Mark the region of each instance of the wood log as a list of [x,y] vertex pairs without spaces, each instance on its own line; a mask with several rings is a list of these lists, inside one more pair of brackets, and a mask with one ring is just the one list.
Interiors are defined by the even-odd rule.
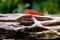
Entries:
[[[31,30],[36,29],[38,31],[34,32],[28,32],[30,31],[26,32],[26,34],[37,35],[41,35],[49,33],[59,35],[60,37],[60,32],[59,34],[58,29],[60,29],[60,27],[55,28],[57,27],[52,28],[48,26],[52,25],[56,25],[59,24],[60,26],[60,18],[56,17],[53,17],[49,16],[51,17],[45,16],[41,16],[35,15],[32,17],[25,14],[0,14],[0,31],[1,29],[4,30],[2,29],[13,31],[13,33],[16,32],[14,33],[20,32],[20,30],[24,29],[29,30],[33,29]],[[55,31],[55,29],[56,29],[56,30]],[[54,31],[51,31],[52,30]]]

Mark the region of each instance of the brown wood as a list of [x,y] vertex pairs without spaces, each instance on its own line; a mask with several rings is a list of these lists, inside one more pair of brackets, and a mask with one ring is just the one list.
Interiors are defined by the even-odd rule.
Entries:
[[[51,34],[56,34],[57,36],[60,36],[60,33],[58,32],[58,29],[60,29],[60,27],[57,27],[57,28],[55,27],[54,28],[49,27],[50,25],[58,25],[59,24],[60,25],[60,19],[57,17],[58,18],[50,16],[49,18],[48,16],[38,16],[38,15],[35,15],[32,17],[25,14],[0,14],[0,29],[1,31],[3,30],[9,30],[13,32],[7,32],[7,33],[0,32],[0,35],[6,35],[6,36],[14,36],[14,35],[18,35],[18,34],[21,35],[22,34],[23,36],[28,35],[29,36],[29,35],[33,35],[35,37],[35,35],[43,35],[43,34],[51,33]],[[37,30],[36,32],[32,32],[30,31],[30,32],[21,33],[21,30],[24,29],[26,30],[36,29]],[[30,36],[31,38],[32,36]],[[3,29],[1,30],[1,29]],[[14,34],[12,35],[12,34]],[[24,34],[24,35],[23,34]],[[33,34],[34,34],[34,35]],[[28,38],[28,37],[27,38]]]

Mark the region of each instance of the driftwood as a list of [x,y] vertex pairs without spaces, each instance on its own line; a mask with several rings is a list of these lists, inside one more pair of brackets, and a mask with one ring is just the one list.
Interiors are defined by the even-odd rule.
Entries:
[[[60,28],[59,26],[57,27],[50,27],[48,26],[54,25],[60,25],[60,18],[59,17],[45,16],[41,16],[35,15],[32,17],[25,14],[0,14],[0,29],[10,30],[15,32],[19,32],[17,31],[24,29],[29,29],[27,30],[35,28],[39,28],[39,29],[41,32],[29,32],[27,33],[32,35],[33,34],[37,36],[38,35],[45,34],[49,33],[59,35],[60,37],[60,33],[58,31]],[[46,30],[41,31],[41,28],[46,29]],[[37,29],[37,30],[38,30],[38,29]]]

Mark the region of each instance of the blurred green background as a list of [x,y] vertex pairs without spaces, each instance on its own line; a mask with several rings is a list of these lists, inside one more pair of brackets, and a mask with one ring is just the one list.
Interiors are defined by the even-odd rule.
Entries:
[[0,0],[0,13],[24,13],[26,11],[23,9],[30,9],[35,11],[42,12],[48,11],[49,14],[60,14],[60,3],[59,5],[60,1],[60,0]]

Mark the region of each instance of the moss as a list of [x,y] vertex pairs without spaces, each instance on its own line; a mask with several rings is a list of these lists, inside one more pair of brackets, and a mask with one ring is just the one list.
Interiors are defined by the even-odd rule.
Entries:
[[57,35],[51,34],[46,34],[42,35],[39,35],[38,38],[45,39],[51,39],[57,37]]

